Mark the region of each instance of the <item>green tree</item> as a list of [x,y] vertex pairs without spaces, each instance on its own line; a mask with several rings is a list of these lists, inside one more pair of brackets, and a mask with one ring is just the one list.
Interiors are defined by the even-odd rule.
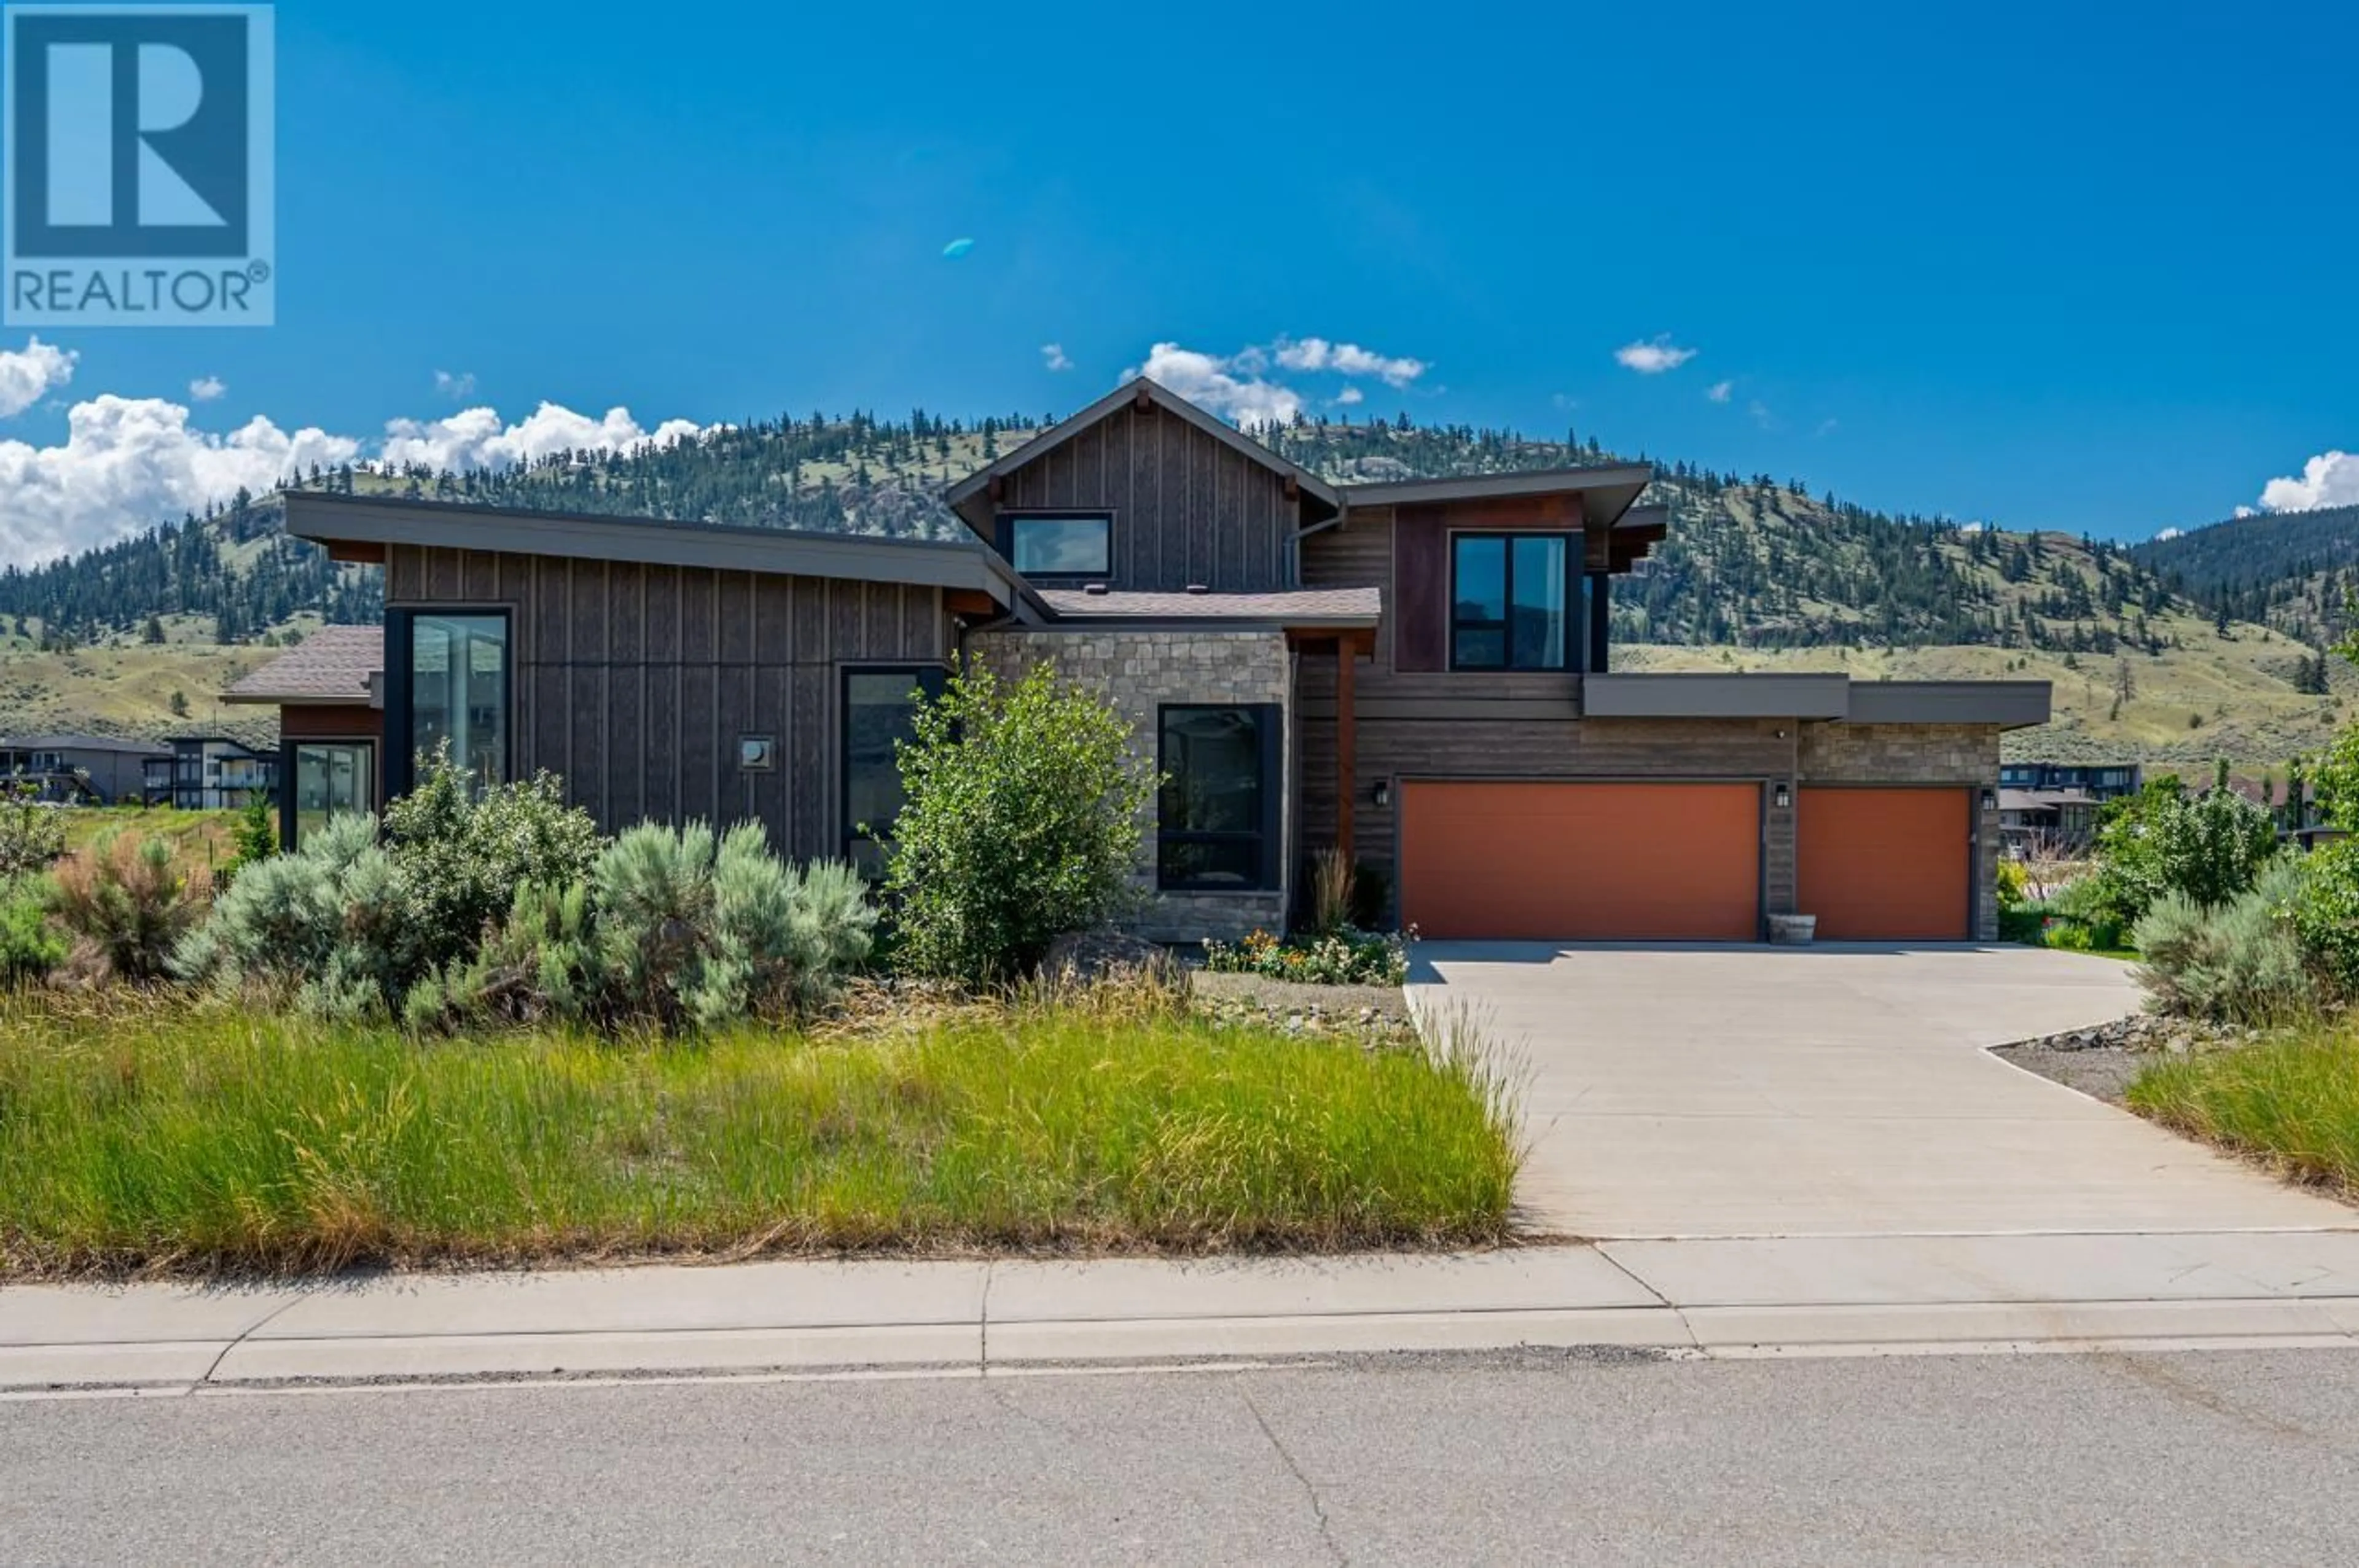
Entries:
[[142,642],[148,644],[162,644],[167,641],[164,628],[158,617],[151,612],[147,617],[143,627]]
[[1134,905],[1144,814],[1156,786],[1155,775],[1130,752],[1133,728],[1101,697],[1057,680],[1052,664],[1043,663],[1005,687],[988,669],[972,665],[915,716],[916,738],[898,751],[906,802],[895,824],[886,889],[898,908],[898,962],[912,973],[978,983],[1006,983],[1036,967],[1058,935],[1100,927]]
[[183,719],[189,717],[190,709],[189,701],[183,690],[176,689],[171,692],[168,703],[168,709],[174,717]]

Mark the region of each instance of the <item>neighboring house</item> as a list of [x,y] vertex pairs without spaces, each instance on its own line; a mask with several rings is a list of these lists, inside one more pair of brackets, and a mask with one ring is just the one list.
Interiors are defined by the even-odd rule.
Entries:
[[275,797],[278,776],[277,759],[259,752],[232,737],[194,735],[170,738],[167,742],[174,751],[170,804],[180,809],[209,810],[243,808],[256,795]]
[[52,734],[0,737],[0,775],[38,784],[43,798],[62,801],[94,797],[103,804],[140,803],[149,763],[168,764],[171,753],[168,744],[92,735]]
[[2006,845],[2018,856],[2038,852],[2079,852],[2094,842],[2097,815],[2103,803],[2084,789],[2020,789],[2003,785],[1999,792],[1999,824]]
[[2144,784],[2144,773],[2141,764],[2072,764],[2028,762],[2005,763],[2000,770],[2000,785],[2005,790],[2086,796],[2100,804],[2137,794]]
[[[866,860],[900,800],[890,741],[908,733],[913,695],[964,655],[1010,674],[1051,660],[1062,676],[1103,693],[1136,726],[1141,752],[1166,778],[1150,813],[1144,935],[1176,941],[1284,925],[1315,852],[1335,847],[1383,881],[1400,917],[1430,936],[1754,941],[1775,913],[1814,913],[1822,937],[1922,940],[1995,936],[2000,732],[2048,719],[2046,682],[1854,684],[1845,675],[1614,675],[1607,631],[1611,585],[1665,535],[1663,512],[1635,504],[1653,475],[1644,465],[1334,486],[1158,386],[1135,381],[952,487],[946,499],[976,537],[955,545],[291,492],[287,531],[387,572],[381,687],[336,675],[337,741],[382,744],[371,805],[408,786],[417,754],[441,746],[492,779],[551,770],[609,830],[642,818],[761,819],[786,853]],[[308,722],[310,643],[242,683],[233,699],[277,702],[288,725]]]

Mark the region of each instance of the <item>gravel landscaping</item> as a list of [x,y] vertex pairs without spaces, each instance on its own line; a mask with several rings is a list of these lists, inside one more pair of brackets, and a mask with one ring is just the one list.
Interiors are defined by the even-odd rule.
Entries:
[[1220,973],[1195,967],[1189,973],[1191,993],[1201,1009],[1221,1016],[1243,1015],[1287,1028],[1323,1033],[1414,1033],[1404,990],[1397,987],[1312,984],[1278,980],[1251,974]]
[[2120,1021],[1993,1049],[1994,1056],[2109,1103],[2125,1104],[2128,1085],[2160,1057],[2189,1055],[2245,1044],[2258,1036],[2256,1032],[2202,1024],[2181,1019],[2141,1013]]

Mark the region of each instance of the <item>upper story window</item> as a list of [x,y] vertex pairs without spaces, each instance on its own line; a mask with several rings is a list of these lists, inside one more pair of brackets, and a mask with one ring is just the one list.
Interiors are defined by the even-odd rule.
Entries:
[[1568,627],[1572,553],[1567,534],[1461,534],[1451,535],[1451,667],[1469,670],[1562,670],[1568,667]]
[[386,794],[406,795],[414,779],[416,762],[447,744],[451,761],[478,785],[501,784],[510,776],[512,735],[509,617],[503,609],[454,611],[398,610],[388,612],[388,687]]
[[1103,579],[1111,575],[1111,514],[1009,514],[1001,518],[1003,551],[1017,572],[1028,577]]

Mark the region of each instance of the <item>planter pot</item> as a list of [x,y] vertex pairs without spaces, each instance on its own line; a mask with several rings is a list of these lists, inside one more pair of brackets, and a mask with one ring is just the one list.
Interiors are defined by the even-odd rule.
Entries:
[[1774,914],[1769,917],[1769,939],[1773,945],[1810,945],[1815,938],[1815,914]]

